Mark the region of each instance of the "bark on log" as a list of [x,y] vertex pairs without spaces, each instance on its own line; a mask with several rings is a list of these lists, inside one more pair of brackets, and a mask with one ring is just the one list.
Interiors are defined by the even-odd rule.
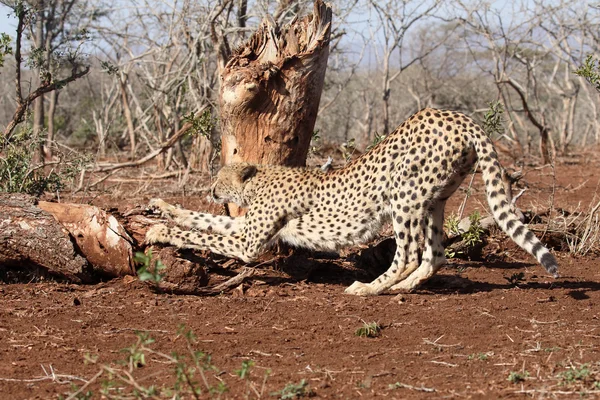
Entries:
[[331,7],[321,0],[316,0],[313,14],[280,27],[269,17],[265,19],[246,44],[235,50],[221,72],[220,99],[220,116],[222,135],[222,163],[247,162],[295,166],[305,165],[320,100],[328,58],[332,15]]
[[88,261],[96,273],[110,277],[117,277],[127,275],[135,275],[135,269],[133,257],[132,239],[115,218],[97,207],[83,204],[53,203],[40,201],[38,207],[52,214],[58,222],[66,228],[76,242],[80,252]]
[[68,232],[52,215],[37,207],[35,199],[29,196],[20,194],[3,194],[0,198],[0,267],[9,267],[21,269],[36,268],[41,267],[48,270],[52,274],[76,282],[91,282],[93,274],[86,259],[79,255],[73,245]]
[[[160,261],[166,268],[160,272],[161,276],[161,280],[157,283],[149,282],[150,286],[159,291],[177,294],[203,294],[204,287],[207,286],[209,279],[205,268],[197,257],[192,256],[192,259],[182,258],[175,247],[169,247],[151,246],[145,249],[146,255],[151,250],[153,255],[153,261]],[[149,271],[154,272],[155,264],[153,264]]]
[[[97,281],[99,277],[119,277],[127,275],[136,275],[133,252],[143,242],[146,230],[157,220],[144,217],[142,209],[134,209],[126,216],[122,216],[123,225],[115,217],[96,207],[82,204],[51,203],[42,201],[38,203],[34,197],[20,194],[0,194],[0,268],[9,267],[11,271],[34,273],[41,269],[51,274],[76,283],[89,283]],[[186,293],[204,293],[198,289],[207,286],[208,278],[202,259],[195,257],[180,257],[175,248],[170,247],[156,250],[156,259],[161,261],[166,268],[164,280],[157,287],[166,291]]]

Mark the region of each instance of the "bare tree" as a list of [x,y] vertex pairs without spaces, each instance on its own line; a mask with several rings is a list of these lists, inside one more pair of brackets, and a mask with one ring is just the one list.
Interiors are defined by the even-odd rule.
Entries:
[[[369,5],[374,11],[376,24],[378,24],[371,34],[374,42],[381,45],[375,47],[377,60],[382,69],[380,88],[383,102],[383,135],[390,133],[390,101],[391,85],[405,70],[425,57],[442,43],[432,43],[430,47],[418,53],[412,53],[406,44],[409,31],[415,30],[418,23],[432,16],[439,7],[442,1],[437,0],[423,4],[407,0],[369,0]],[[377,40],[377,36],[381,36],[381,43]]]
[[[112,73],[113,81],[104,90],[112,112],[122,112],[124,124],[108,124],[107,119],[98,117],[106,114],[105,104],[99,104],[95,114],[97,136],[104,139],[123,133],[123,141],[129,143],[130,159],[135,160],[138,150],[148,148],[153,152],[178,132],[186,123],[199,117],[200,112],[215,107],[213,97],[217,87],[216,65],[209,33],[211,6],[205,2],[194,5],[190,0],[158,5],[150,1],[133,1],[128,12],[114,18],[111,26],[97,26],[104,44],[100,49],[106,62],[105,69]],[[192,141],[192,153],[203,156],[190,158],[197,165],[189,165],[190,156],[185,155],[180,142],[175,143],[180,155],[175,157],[173,148],[157,154],[160,168],[166,168],[174,162],[181,168],[208,166],[212,151],[210,129]],[[117,101],[114,96],[119,93]]]
[[[600,10],[587,4],[562,1],[556,3],[548,4],[542,1],[534,1],[536,14],[540,16],[539,25],[541,29],[545,34],[545,39],[539,43],[556,58],[550,79],[545,81],[559,97],[550,116],[558,130],[559,150],[564,153],[576,138],[576,132],[582,132],[579,139],[584,144],[589,131],[593,131],[597,143],[600,132],[600,123],[599,116],[600,96],[583,82],[583,77],[574,76],[574,70],[585,62],[586,54],[600,54],[600,34],[596,28],[600,23]],[[579,113],[580,119],[586,121],[583,125],[577,123]],[[579,101],[582,94],[586,97],[585,101]]]
[[486,3],[469,4],[459,3],[462,8],[464,25],[466,29],[465,41],[477,66],[493,77],[512,123],[511,129],[514,139],[522,140],[513,127],[517,127],[526,132],[529,126],[533,126],[539,138],[540,154],[544,163],[551,163],[555,138],[559,140],[560,150],[564,151],[573,139],[576,108],[581,86],[577,77],[573,75],[574,59],[583,60],[582,50],[593,43],[585,32],[597,19],[586,5],[563,1],[549,5],[545,1],[511,3],[512,8],[495,8]]
[[[21,2],[15,3],[2,3],[12,7],[17,18],[17,26],[14,55],[15,61],[15,77],[16,109],[11,120],[4,129],[4,139],[6,144],[10,143],[15,128],[24,118],[32,103],[45,94],[57,90],[87,74],[90,67],[83,65],[78,46],[72,48],[73,41],[80,42],[81,37],[71,31],[66,34],[70,13],[70,9],[59,7],[53,2],[50,10],[53,16],[45,25],[39,23],[41,13],[49,9],[34,9]],[[23,92],[22,74],[23,62],[23,44],[28,27],[33,30],[33,25],[46,30],[47,34],[44,38],[44,47],[34,46],[28,56],[28,63],[39,69],[40,84],[26,95]],[[52,67],[59,64],[70,69],[66,77],[58,77],[58,71]],[[56,58],[59,48],[61,56]],[[38,102],[38,114],[41,108]],[[38,6],[46,6],[42,2]]]

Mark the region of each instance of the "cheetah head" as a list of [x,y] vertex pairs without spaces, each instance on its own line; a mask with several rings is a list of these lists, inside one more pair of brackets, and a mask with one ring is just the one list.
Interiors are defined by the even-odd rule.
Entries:
[[214,202],[221,203],[233,202],[242,207],[247,206],[247,200],[245,194],[246,185],[251,178],[257,174],[257,166],[246,163],[237,163],[223,167],[218,173],[215,181],[211,187],[211,196]]

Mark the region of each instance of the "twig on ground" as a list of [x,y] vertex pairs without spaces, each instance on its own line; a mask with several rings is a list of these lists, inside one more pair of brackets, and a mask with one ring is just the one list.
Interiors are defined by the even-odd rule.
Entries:
[[[580,184],[575,187],[570,188],[568,187],[567,187],[563,190],[568,191],[576,191],[583,187],[589,180],[590,179],[587,179]],[[570,186],[569,184],[568,186]]]
[[456,344],[448,345],[437,343],[440,339],[441,339],[446,335],[442,335],[435,340],[433,341],[431,341],[428,339],[423,338],[424,343],[432,345],[438,347],[456,347],[461,346],[461,343]]
[[77,398],[79,394],[80,394],[85,390],[93,383],[104,373],[104,369],[100,369],[94,376],[75,392],[70,395],[70,396],[65,399],[67,400],[71,400]]
[[450,367],[458,367],[458,364],[454,364],[446,362],[440,361],[432,360],[428,362],[430,362],[436,364],[442,365]]
[[400,382],[396,382],[396,383],[390,385],[390,389],[403,388],[409,389],[412,390],[426,392],[436,392],[435,388],[430,388],[422,386],[418,387],[412,385],[406,384]]
[[555,390],[533,389],[528,390],[522,389],[513,393],[520,394],[542,394],[542,395],[546,394],[554,395],[558,394],[563,395],[572,395],[576,394],[581,396],[583,394],[587,395],[588,394],[600,394],[600,390],[578,391],[571,391]]
[[56,374],[51,364],[49,367],[49,372],[42,364],[41,367],[44,372],[45,376],[33,378],[27,378],[23,379],[17,378],[8,378],[0,377],[0,381],[10,382],[14,382],[31,383],[44,381],[49,380],[61,384],[65,384],[75,380],[83,382],[87,382],[86,380],[80,377],[72,375],[60,374]]

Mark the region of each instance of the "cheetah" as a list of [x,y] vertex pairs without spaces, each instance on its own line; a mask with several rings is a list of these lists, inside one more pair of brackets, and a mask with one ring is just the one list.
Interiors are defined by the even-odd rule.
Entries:
[[492,142],[471,118],[461,113],[426,108],[411,116],[374,148],[341,168],[326,173],[317,169],[259,165],[240,163],[222,167],[211,187],[211,195],[215,202],[232,202],[248,209],[246,215],[235,218],[199,213],[177,208],[159,199],[151,200],[152,206],[173,217],[175,224],[200,231],[187,231],[158,224],[149,229],[146,238],[147,243],[167,243],[182,248],[203,249],[251,263],[269,242],[277,240],[308,249],[330,251],[368,241],[376,235],[384,222],[391,221],[397,246],[391,266],[370,284],[357,281],[346,289],[345,293],[357,295],[376,295],[388,290],[411,291],[435,274],[446,261],[442,242],[445,203],[477,163],[482,171],[488,202],[497,223],[517,244],[535,257],[548,273],[558,278],[558,265],[555,258],[530,230],[512,212],[501,178],[502,169]]

